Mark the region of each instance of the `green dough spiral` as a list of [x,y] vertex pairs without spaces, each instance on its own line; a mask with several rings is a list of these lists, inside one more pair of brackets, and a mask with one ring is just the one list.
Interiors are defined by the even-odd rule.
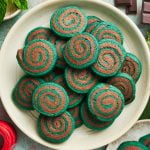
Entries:
[[40,113],[47,116],[58,116],[64,112],[67,108],[69,103],[69,98],[67,94],[67,93],[63,87],[55,83],[51,82],[47,82],[47,83],[40,84],[35,90],[33,94],[32,99],[33,107]]
[[42,79],[30,77],[25,75],[25,76],[22,77],[17,83],[12,93],[12,98],[15,104],[19,107],[25,110],[32,110],[34,109],[32,105],[32,96],[33,92],[37,86],[44,82]]
[[122,111],[124,107],[124,97],[120,90],[119,90],[115,87],[111,85],[107,84],[99,83],[101,84],[98,84],[89,92],[88,97],[88,107],[91,113],[95,116],[101,121],[109,121],[113,120],[117,117],[119,116]]
[[71,135],[72,134],[75,127],[75,123],[74,120],[70,114],[71,113],[65,112],[64,113],[57,117],[49,117],[41,115],[40,116],[37,122],[37,126],[39,135],[45,140],[49,142],[56,143],[61,143],[67,140]]

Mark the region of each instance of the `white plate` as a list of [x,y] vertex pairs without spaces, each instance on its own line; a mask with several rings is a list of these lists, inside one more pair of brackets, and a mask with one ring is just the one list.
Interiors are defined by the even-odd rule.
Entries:
[[146,120],[141,120],[137,122],[136,123],[127,133],[117,140],[112,143],[108,145],[106,150],[116,150],[119,146],[120,144],[126,141],[137,141],[143,136],[147,134],[150,134],[150,120],[148,119]]
[[[148,48],[144,38],[134,23],[130,20],[124,14],[114,7],[102,1],[98,0],[79,0],[81,1],[73,0],[50,0],[34,8],[23,16],[13,27],[10,31],[6,38],[2,47],[2,50],[0,58],[0,65],[1,69],[0,78],[0,92],[3,104],[6,110],[11,118],[18,127],[28,136],[37,142],[49,147],[57,149],[73,149],[77,150],[84,149],[92,149],[100,147],[105,145],[115,140],[121,136],[130,129],[137,120],[143,111],[145,107],[148,100],[150,89],[150,66],[149,57],[150,59]],[[36,119],[33,119],[30,114],[17,108],[12,101],[11,96],[11,92],[17,81],[21,76],[23,72],[17,64],[16,55],[18,49],[22,47],[26,36],[29,31],[35,27],[40,26],[49,26],[49,20],[52,13],[58,8],[67,5],[77,5],[81,7],[85,10],[88,15],[94,15],[99,17],[105,20],[110,21],[114,23],[120,27],[125,37],[125,46],[128,51],[130,51],[139,57],[143,65],[143,70],[142,75],[140,79],[137,84],[137,88],[136,97],[135,101],[131,104],[127,106],[119,117],[113,124],[111,127],[101,132],[91,132],[90,130],[83,126],[75,131],[68,141],[61,144],[55,144],[49,143],[41,139],[38,134],[36,130]]]

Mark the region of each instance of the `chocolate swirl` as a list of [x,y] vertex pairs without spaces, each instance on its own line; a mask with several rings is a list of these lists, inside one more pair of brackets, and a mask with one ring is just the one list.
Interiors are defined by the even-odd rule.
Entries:
[[84,102],[81,107],[81,115],[83,122],[85,125],[87,127],[91,129],[98,130],[103,130],[110,126],[113,122],[114,121],[110,121],[104,122],[99,120],[93,115],[92,114],[88,109],[86,102]]
[[77,35],[67,42],[64,52],[64,57],[67,63],[72,67],[77,69],[81,69],[86,68],[91,65],[95,62],[96,62],[98,55],[98,44],[96,38],[91,35],[87,33],[82,33]]
[[127,104],[131,103],[134,99],[135,97],[135,89],[136,91],[135,83],[131,76],[125,73],[120,73],[115,76],[109,79],[107,82],[108,83],[116,87],[121,91],[124,96],[125,100],[126,105]]
[[50,142],[55,143],[60,143],[66,141],[71,135],[74,129],[75,125],[74,121],[72,117],[68,112],[64,112],[63,114],[57,117],[48,117],[40,115],[39,120],[38,118],[38,123],[37,125],[40,136],[44,139]]
[[75,121],[75,127],[77,128],[81,126],[82,124],[82,120],[80,116],[80,105],[77,106],[70,109],[68,109],[68,110],[73,117]]
[[33,92],[37,86],[41,84],[41,83],[45,81],[42,81],[41,79],[29,77],[30,76],[23,76],[18,82],[15,87],[12,94],[12,97],[16,105],[17,105],[23,109],[28,110],[32,110],[34,109],[32,105],[32,96]]
[[125,61],[124,60],[123,65],[121,71],[121,72],[129,74],[133,79],[137,82],[141,74],[142,68],[141,62],[139,60],[136,56],[130,53],[127,53],[127,55]]
[[27,74],[34,76],[39,76],[44,75],[52,70],[56,62],[57,56],[56,50],[53,44],[44,40],[33,40],[28,45],[27,44],[23,50],[19,50],[17,53],[17,59],[19,64]]
[[70,67],[66,68],[65,73],[65,78],[67,82],[67,84],[69,87],[70,88],[74,91],[78,93],[88,93],[91,88],[96,85],[99,80],[98,77],[93,74],[91,70],[87,69],[77,70],[78,69],[68,68]]
[[60,75],[56,77],[54,77],[56,78],[52,81],[62,86],[66,91],[69,97],[69,103],[68,108],[71,108],[76,106],[77,105],[83,100],[84,96],[85,95],[79,94],[71,90],[68,86],[65,80],[64,75]]
[[106,84],[102,84],[104,83],[100,84],[99,84],[92,89],[89,94],[88,99],[88,106],[91,113],[97,117],[97,119],[101,120],[102,121],[110,121],[115,119],[121,112],[124,106],[124,97],[120,91],[121,90],[119,90],[113,86]]
[[87,19],[84,14],[82,10],[77,7],[73,6],[69,6],[67,7],[61,8],[55,11],[51,18],[51,22],[50,23],[52,28],[54,32],[60,36],[67,37],[73,37],[75,35],[84,31],[86,27],[87,23]]
[[104,77],[114,76],[120,69],[125,58],[126,54],[124,47],[119,43],[113,40],[107,39],[103,39],[105,40],[101,40],[100,44],[99,42],[99,47],[100,49],[98,58],[96,63],[92,66],[92,70],[97,74]]
[[57,116],[63,113],[67,108],[69,103],[69,99],[67,94],[64,88],[61,86],[55,83],[50,83],[50,82],[48,83],[44,83],[37,87],[34,92],[32,97],[33,107],[39,112],[44,115],[49,116]]

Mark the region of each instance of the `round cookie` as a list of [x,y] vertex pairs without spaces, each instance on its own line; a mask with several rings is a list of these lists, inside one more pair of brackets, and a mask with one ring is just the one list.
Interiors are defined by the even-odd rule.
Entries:
[[69,111],[69,112],[73,117],[75,121],[75,126],[76,128],[80,127],[83,123],[80,115],[80,105],[77,106],[67,110]]
[[113,76],[118,73],[118,72],[122,66],[124,60],[126,56],[126,52],[123,46],[119,43],[113,40],[109,39],[104,39],[99,42],[99,53],[98,57],[97,62],[93,64],[92,68],[93,72],[94,72],[98,75],[104,77],[108,77]]
[[58,55],[57,64],[56,62],[56,67],[64,69],[67,65],[64,59],[64,58],[63,54],[66,42],[67,41],[61,40],[57,40],[55,46],[56,46],[56,50]]
[[40,115],[38,120],[37,123],[37,127],[39,135],[45,140],[49,142],[56,143],[61,143],[67,140],[71,135],[75,127],[75,123],[73,117],[68,112],[64,112],[64,113],[57,117],[49,117],[41,115]]
[[98,24],[99,26],[99,22],[96,22],[92,23],[88,25],[87,26],[85,32],[92,34],[90,33],[95,29]]
[[78,93],[88,93],[91,88],[97,84],[99,80],[97,76],[93,74],[91,70],[87,69],[85,69],[79,70],[67,67],[65,70],[65,77],[67,84],[69,87],[70,88],[74,91]]
[[134,54],[128,53],[127,53],[126,57],[123,63],[123,65],[121,69],[121,72],[129,74],[135,81],[136,82],[137,82],[141,74],[142,70],[142,65],[140,61]]
[[78,34],[78,33],[82,33],[85,29],[87,25],[87,18],[84,13],[83,10],[75,6],[68,6],[66,7],[60,8],[55,11],[52,16],[50,21],[50,25],[53,31],[58,35],[62,37],[72,37]]
[[69,103],[68,108],[72,108],[76,106],[83,100],[84,96],[83,94],[79,94],[71,90],[68,86],[65,80],[64,75],[60,75],[56,77],[55,77],[53,81],[54,82],[62,86],[66,91],[69,97]]
[[150,134],[148,134],[144,136],[139,139],[139,142],[146,146],[146,147],[150,149]]
[[113,122],[114,121],[110,121],[104,122],[99,120],[93,115],[92,115],[88,109],[87,104],[88,103],[84,102],[81,107],[81,117],[85,126],[91,129],[96,130],[103,130],[109,127]]
[[97,32],[98,34],[100,30],[105,27],[111,25],[111,23],[109,22],[104,21],[102,22],[95,22],[88,25],[85,31],[91,34],[93,34],[93,36],[97,37],[95,35]]
[[95,36],[98,41],[102,40],[103,39],[111,39],[115,40],[121,44],[123,44],[123,37],[122,33],[118,27],[112,24],[111,26],[111,24],[107,25],[103,23],[100,23],[102,24],[98,24],[100,25],[96,27],[91,33],[94,37]]
[[46,116],[50,116],[52,117],[61,115],[67,108],[69,103],[69,98],[67,94],[67,93],[63,87],[55,83],[51,82],[47,83],[40,84],[35,90],[34,90],[32,98],[33,107],[34,107],[36,111]]
[[41,76],[46,74],[51,71],[54,67],[57,59],[57,53],[54,45],[49,42],[45,40],[33,40],[26,45],[23,50],[19,50],[17,53],[17,59],[20,66],[26,73],[32,76]]
[[55,42],[58,38],[52,31],[50,28],[42,27],[39,27],[32,29],[28,34],[25,40],[25,45],[29,43],[29,42],[33,40],[37,40],[41,39],[49,41],[53,44],[55,43]]
[[95,16],[87,16],[88,21],[87,25],[91,25],[89,24],[97,22],[101,22],[103,21],[99,18]]
[[120,145],[117,149],[118,150],[148,150],[144,145],[139,142],[135,141],[128,141],[124,142],[121,144]]
[[47,82],[52,82],[56,75],[52,70],[51,72],[50,72],[44,76],[42,76],[42,79]]
[[17,83],[14,89],[13,90],[12,94],[12,98],[15,104],[20,108],[26,110],[32,110],[34,109],[32,105],[32,94],[36,87],[42,83],[44,82],[44,81],[38,78],[35,78],[27,76],[23,76]]
[[130,103],[134,100],[135,96],[135,94],[136,88],[135,83],[132,77],[129,75],[125,73],[120,73],[115,76],[109,79],[108,79],[107,83],[112,85],[116,87],[121,91],[124,96],[125,100],[125,104],[129,104]]
[[88,97],[88,106],[89,110],[95,117],[101,121],[111,121],[115,119],[119,116],[122,111],[124,107],[124,97],[120,90],[119,90],[115,87],[111,85],[107,84],[99,83],[101,84],[98,84],[89,92]]
[[94,36],[88,33],[83,33],[75,36],[68,41],[64,50],[64,57],[69,66],[70,66],[77,69],[83,69],[88,67],[94,63],[96,62],[98,55],[99,50],[98,49],[98,43]]

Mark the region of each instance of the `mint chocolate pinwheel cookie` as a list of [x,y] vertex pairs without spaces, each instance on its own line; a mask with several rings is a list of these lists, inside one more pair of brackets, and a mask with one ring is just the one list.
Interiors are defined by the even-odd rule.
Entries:
[[62,86],[66,91],[68,95],[69,99],[69,103],[68,108],[72,108],[76,106],[80,103],[81,103],[82,99],[83,101],[84,95],[83,94],[79,94],[70,89],[67,84],[65,80],[64,75],[59,75],[55,77],[53,81],[54,82]]
[[80,113],[81,106],[80,105],[76,105],[78,106],[68,109],[69,113],[71,114],[75,121],[75,127],[77,128],[81,126],[83,124]]
[[70,114],[69,112],[64,112],[64,113],[57,117],[49,117],[41,115],[39,117],[37,123],[37,127],[39,135],[45,140],[54,143],[61,143],[67,140],[71,135],[72,134],[75,127],[75,123],[73,118]]
[[38,78],[35,78],[27,76],[23,76],[17,83],[14,89],[13,88],[12,98],[15,104],[19,107],[26,110],[32,110],[34,109],[32,105],[32,96],[33,92],[37,86],[44,82],[44,81]]
[[106,122],[98,120],[89,110],[86,102],[84,102],[81,107],[81,117],[85,126],[91,129],[96,130],[103,130],[109,127],[113,122],[114,121],[108,121]]
[[103,22],[96,27],[96,28],[92,30],[91,34],[96,37],[97,40],[99,41],[103,39],[111,39],[115,40],[121,44],[123,44],[123,37],[122,33],[118,27],[112,24],[105,24],[105,22]]
[[94,74],[93,73],[90,69],[81,69],[83,70],[74,69],[69,67],[65,69],[65,77],[67,84],[69,87],[70,88],[74,91],[78,93],[88,93],[91,89],[92,88],[99,82],[99,78]]
[[58,116],[64,112],[67,108],[69,103],[69,98],[67,93],[63,87],[57,84],[52,82],[47,82],[49,83],[44,83],[39,85],[34,91],[32,98],[33,107],[34,107],[36,111],[44,115],[49,116],[53,116],[51,117]]
[[44,27],[38,27],[33,29],[28,33],[28,34],[25,41],[25,45],[29,43],[29,42],[33,40],[37,40],[41,39],[49,41],[54,44],[55,42],[58,38],[52,31],[50,28]]
[[67,43],[64,50],[64,57],[69,66],[70,66],[77,69],[81,69],[86,68],[96,62],[98,55],[99,52],[98,47],[98,43],[95,37],[88,33],[81,33],[83,34],[79,34],[70,39]]
[[125,100],[125,104],[129,104],[130,103],[134,100],[135,96],[136,89],[135,82],[131,76],[125,73],[120,73],[115,76],[109,79],[108,79],[107,83],[112,85],[116,87],[121,91],[124,96]]
[[146,134],[148,135],[145,135],[139,139],[139,142],[146,146],[146,147],[150,149],[150,134]]
[[126,56],[126,52],[123,46],[119,43],[111,39],[104,39],[99,42],[99,52],[97,62],[92,65],[92,70],[98,75],[104,77],[108,77],[116,75],[121,68]]
[[69,7],[65,7],[57,9],[53,14],[50,21],[50,25],[53,31],[58,35],[62,37],[72,37],[78,34],[78,33],[82,33],[85,29],[87,25],[87,18],[84,13],[83,10],[75,6],[67,6]]
[[26,45],[23,50],[19,50],[17,53],[17,59],[20,66],[26,73],[32,76],[40,76],[44,75],[48,73],[54,68],[57,58],[57,53],[54,45],[49,42],[45,40],[33,40]]
[[66,41],[64,40],[57,40],[55,45],[58,56],[57,62],[56,63],[56,67],[64,69],[67,65],[66,61],[65,60],[63,55],[65,46],[66,45]]
[[141,74],[142,70],[142,65],[140,61],[134,54],[128,53],[127,54],[127,55],[123,63],[123,65],[121,69],[121,72],[129,74],[135,81],[136,82],[137,82]]
[[88,106],[89,110],[95,117],[101,121],[111,121],[115,119],[119,116],[122,111],[124,107],[124,97],[120,90],[113,86],[112,85],[100,83],[100,84],[97,85],[89,92],[88,97]]
[[88,21],[87,25],[89,25],[96,22],[102,22],[104,21],[99,18],[95,16],[87,16]]
[[117,149],[118,150],[148,150],[148,148],[144,146],[144,145],[139,142],[135,141],[128,141],[124,142],[121,144],[120,145]]

